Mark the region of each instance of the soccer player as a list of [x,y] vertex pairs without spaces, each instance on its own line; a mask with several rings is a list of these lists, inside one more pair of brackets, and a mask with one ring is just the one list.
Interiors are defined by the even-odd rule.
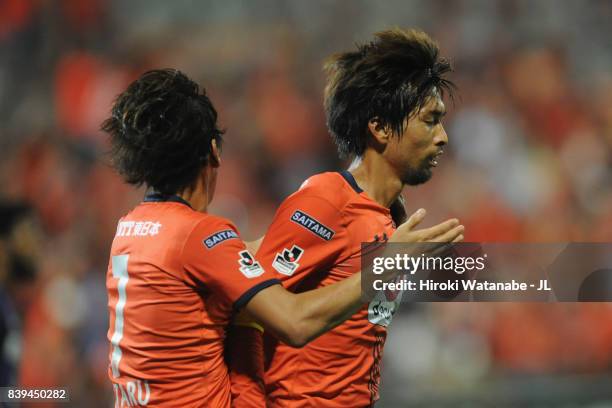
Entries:
[[[328,127],[341,155],[354,159],[348,171],[318,174],[306,180],[298,190],[284,201],[276,213],[257,254],[257,259],[266,270],[274,270],[285,287],[296,293],[333,284],[360,271],[361,244],[387,241],[396,231],[389,207],[397,200],[404,186],[421,184],[429,180],[448,140],[441,121],[445,113],[442,93],[452,91],[453,86],[444,76],[450,69],[449,63],[440,58],[437,44],[426,34],[420,31],[395,29],[377,33],[373,41],[354,51],[336,54],[325,65],[328,77],[324,100]],[[378,296],[344,323],[298,350],[265,336],[265,389],[268,407],[365,407],[373,405],[379,397],[380,364],[388,326],[401,298],[393,296],[387,298]],[[253,349],[243,343],[231,342],[230,363],[232,370],[232,389],[236,407],[261,406],[263,398],[257,390],[259,367],[236,361],[235,355],[241,356],[240,348]],[[255,343],[259,341],[251,328],[236,327],[241,339],[251,337]]]
[[[111,251],[107,275],[110,321],[108,336],[110,343],[109,376],[113,384],[116,406],[181,407],[230,407],[230,382],[224,358],[225,329],[233,312],[243,308],[280,339],[294,346],[299,346],[338,324],[360,307],[360,276],[355,275],[335,285],[297,295],[285,290],[271,272],[265,270],[249,251],[231,221],[205,213],[213,197],[220,160],[219,151],[222,133],[217,126],[217,113],[203,90],[177,70],[157,70],[146,73],[130,85],[116,100],[110,117],[103,124],[103,129],[110,134],[112,163],[128,184],[147,185],[148,190],[143,202],[119,220]],[[412,242],[433,238],[443,242],[455,239],[461,232],[455,219],[430,229],[412,230],[422,215],[415,215],[404,230],[403,239]]]

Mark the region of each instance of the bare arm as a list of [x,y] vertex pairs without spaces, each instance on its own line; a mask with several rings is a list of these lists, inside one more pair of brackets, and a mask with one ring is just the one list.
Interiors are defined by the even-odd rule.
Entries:
[[[275,285],[261,291],[252,298],[246,306],[246,310],[259,322],[274,335],[284,342],[295,347],[301,347],[313,339],[341,323],[357,311],[363,303],[361,288],[361,272],[334,284],[306,292],[297,294],[290,293],[280,285]],[[435,242],[444,243],[457,242],[463,239],[463,226],[459,225],[458,220],[449,220],[430,228],[419,230],[413,229],[425,216],[425,210],[420,210],[411,216],[409,220],[398,229],[391,239],[392,242]],[[388,280],[394,276],[387,275]]]
[[279,285],[275,285],[261,291],[247,304],[246,310],[276,337],[282,341],[295,347],[301,347],[314,338],[338,325],[357,311],[362,304],[361,295],[361,274],[359,273],[337,283],[314,290],[298,294],[293,294]]

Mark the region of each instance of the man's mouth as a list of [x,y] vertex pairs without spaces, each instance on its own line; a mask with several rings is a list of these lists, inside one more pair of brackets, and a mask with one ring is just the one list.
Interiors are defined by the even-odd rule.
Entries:
[[436,167],[438,164],[440,157],[443,153],[443,151],[441,150],[433,156],[432,157],[429,161],[430,166],[432,167]]

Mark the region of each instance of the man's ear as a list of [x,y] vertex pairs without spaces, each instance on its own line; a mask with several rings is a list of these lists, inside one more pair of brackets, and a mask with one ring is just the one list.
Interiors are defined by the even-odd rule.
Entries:
[[375,118],[370,119],[368,123],[368,128],[371,134],[378,143],[385,145],[388,143],[391,136],[391,129],[387,126],[383,126],[380,121],[378,117],[373,117]]
[[213,139],[211,142],[211,146],[210,163],[212,167],[219,167],[221,163],[220,151],[217,145],[216,140]]

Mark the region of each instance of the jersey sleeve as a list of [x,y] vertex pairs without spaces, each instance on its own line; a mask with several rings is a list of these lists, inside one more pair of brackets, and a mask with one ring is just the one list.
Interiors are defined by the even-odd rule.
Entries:
[[211,216],[204,219],[198,223],[188,238],[183,249],[183,264],[187,280],[192,284],[212,291],[219,294],[233,305],[236,310],[242,307],[256,294],[263,289],[281,282],[271,272],[267,272],[247,249],[233,224],[221,218]]
[[275,272],[277,277],[282,280],[285,287],[293,289],[306,278],[318,273],[326,273],[339,257],[346,246],[347,234],[341,210],[326,199],[317,195],[302,194],[298,193],[286,200],[278,211],[273,220],[256,255],[262,266],[268,270]]

